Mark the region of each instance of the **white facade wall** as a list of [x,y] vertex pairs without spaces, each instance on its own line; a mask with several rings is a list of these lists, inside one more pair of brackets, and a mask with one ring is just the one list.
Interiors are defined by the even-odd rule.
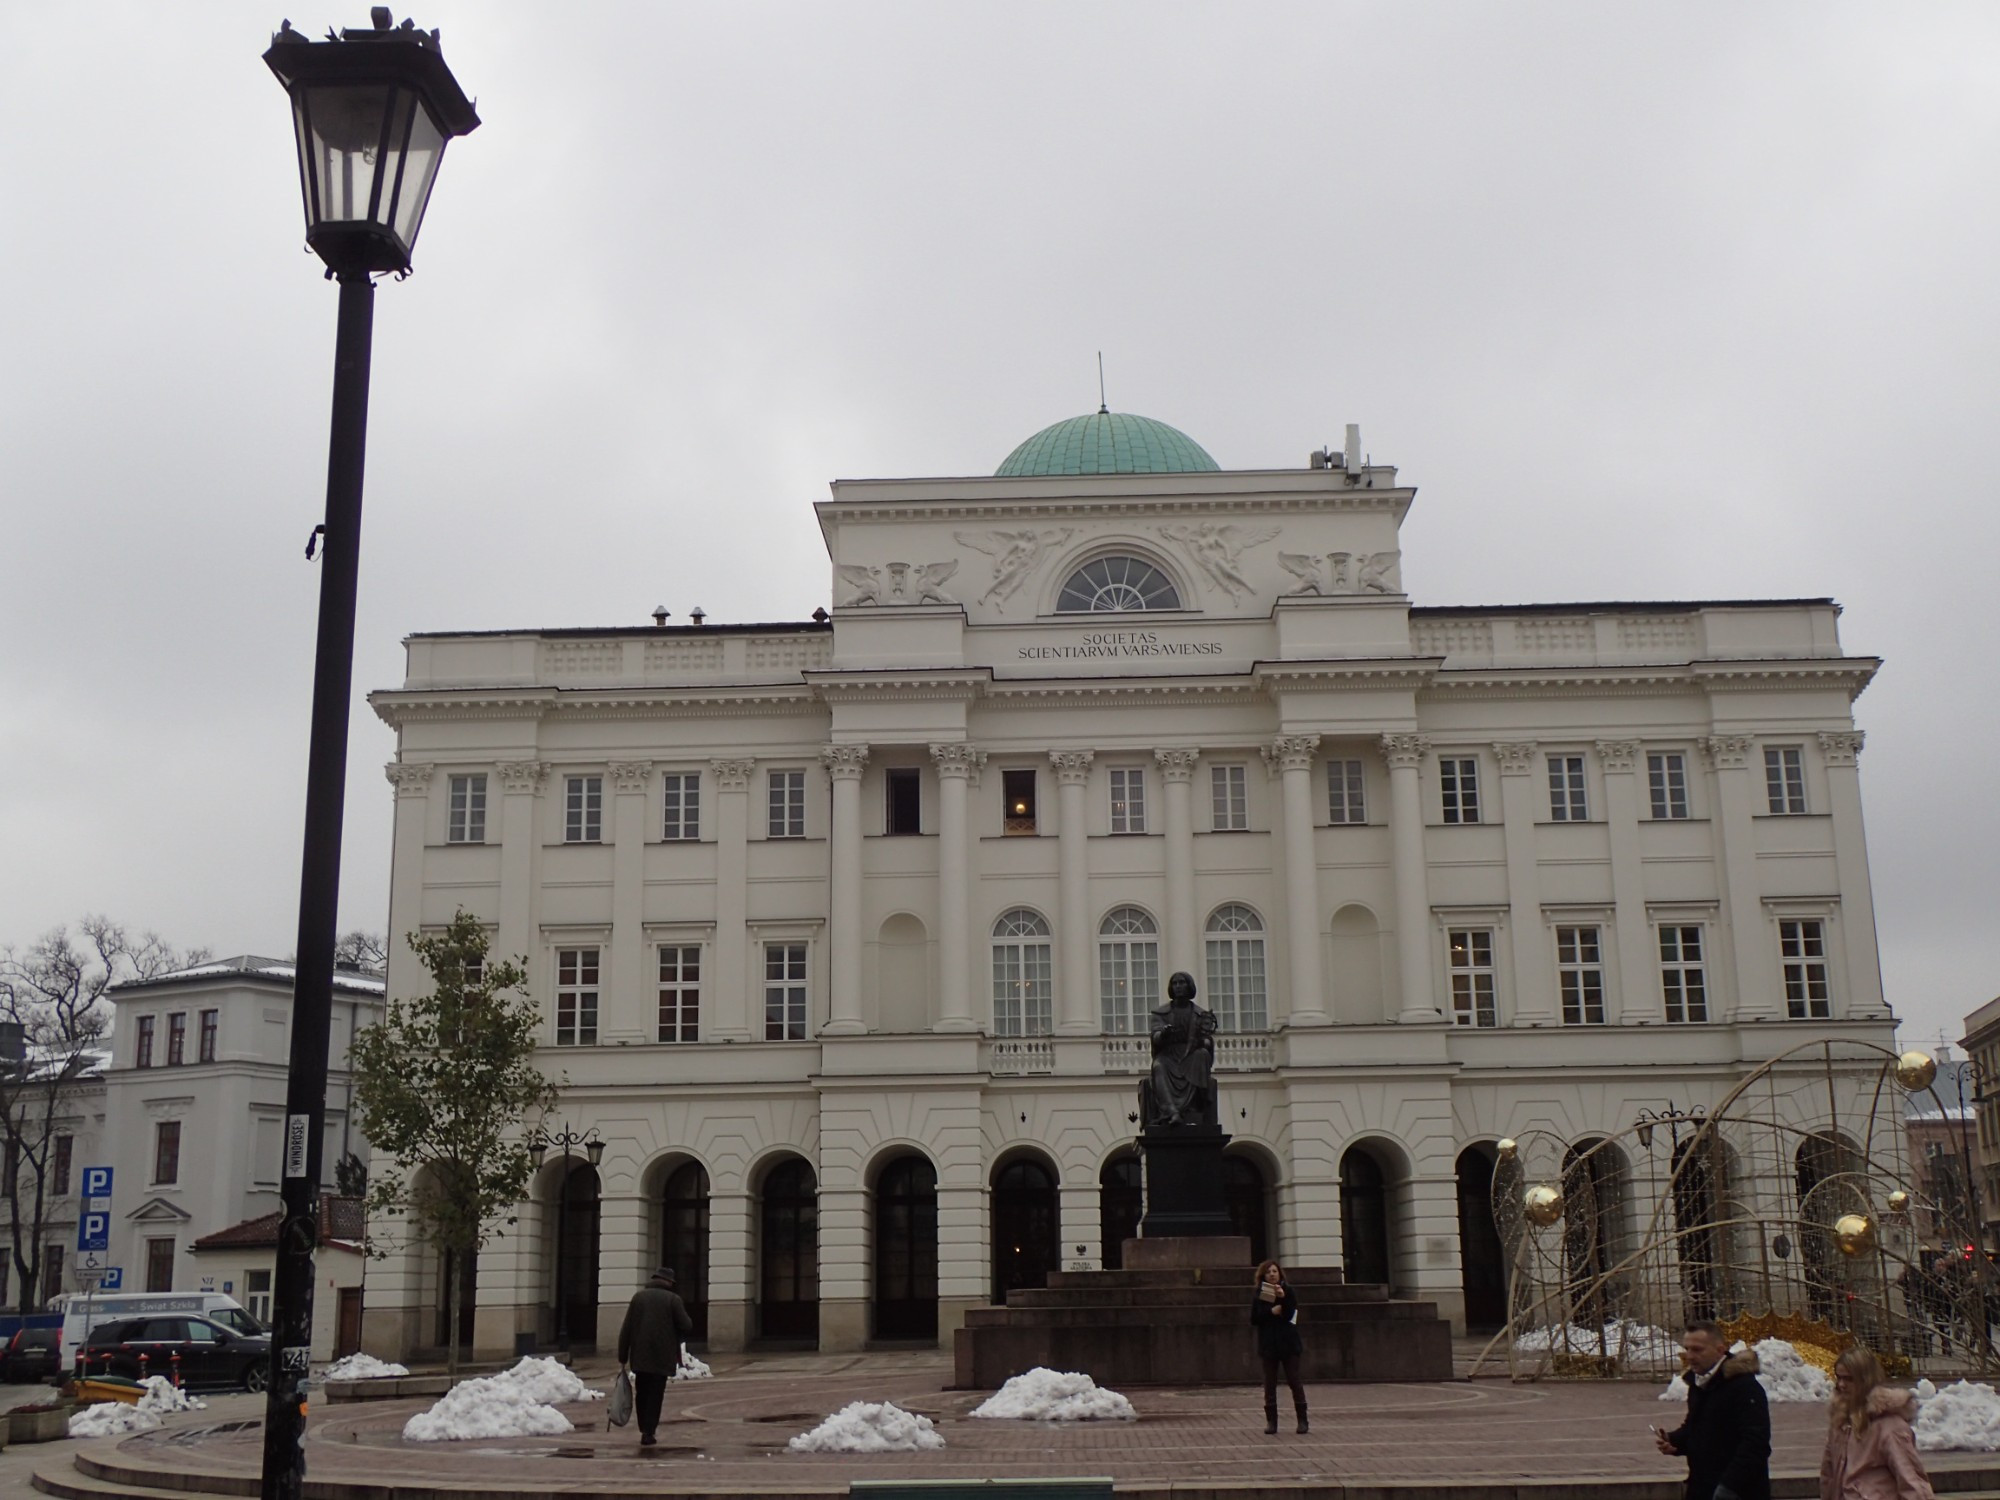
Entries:
[[[710,1344],[734,1348],[759,1332],[759,1192],[774,1163],[802,1155],[818,1177],[820,1346],[858,1348],[871,1337],[875,1174],[899,1153],[921,1153],[938,1175],[940,1336],[990,1294],[995,1171],[1028,1153],[1057,1176],[1062,1265],[1099,1265],[1098,1174],[1130,1141],[1141,1043],[1101,1035],[1097,929],[1114,907],[1139,906],[1158,926],[1162,974],[1186,966],[1202,981],[1209,914],[1234,903],[1258,914],[1268,972],[1268,1026],[1226,1041],[1223,1123],[1269,1185],[1273,1253],[1307,1264],[1342,1260],[1341,1158],[1361,1144],[1387,1175],[1392,1285],[1463,1317],[1455,1164],[1466,1147],[1541,1126],[1573,1139],[1625,1129],[1643,1107],[1711,1105],[1756,1063],[1805,1039],[1892,1040],[1876,956],[1851,707],[1878,663],[1841,654],[1832,601],[1412,609],[1396,538],[1414,492],[1376,469],[842,483],[818,510],[837,579],[832,625],[535,631],[412,637],[405,683],[372,699],[398,737],[391,931],[440,928],[462,907],[493,927],[497,952],[523,956],[549,1022],[544,1067],[565,1080],[560,1124],[603,1137],[596,1330],[605,1341],[660,1248],[662,1186],[687,1161],[708,1173]],[[476,1343],[488,1353],[552,1333],[557,1165],[480,1262]],[[996,1037],[991,935],[1001,914],[1025,906],[1049,925],[1054,1004],[1046,1037]],[[1142,558],[1172,580],[1184,608],[1166,613],[1062,615],[1055,595],[1078,566],[1110,553]],[[437,1272],[413,1254],[371,1284],[369,1349],[397,1353],[430,1342]],[[1668,1024],[1658,950],[1660,925],[1699,927],[1706,950],[1707,1020]],[[1789,1019],[1778,945],[1784,921],[1820,923],[1831,991],[1828,1016]],[[764,952],[771,942],[806,946],[809,1026],[798,1041],[764,1037]],[[596,949],[601,966],[596,1043],[558,1046],[554,989],[563,949]],[[1557,931],[1594,928],[1602,945],[1603,1023],[1563,1024]],[[658,1040],[656,970],[661,946],[699,949],[700,1040]],[[1491,934],[1496,1026],[1454,1024],[1449,932]],[[700,777],[700,839],[662,839],[664,776]],[[804,837],[768,836],[770,773],[805,772]],[[1652,817],[1647,756],[1682,757],[1688,816]],[[565,782],[602,778],[600,839],[566,839]],[[1770,810],[1765,750],[1797,751],[1804,811]],[[1549,756],[1581,757],[1585,817],[1553,819]],[[452,841],[452,777],[485,777],[483,836]],[[1112,771],[1144,774],[1146,832],[1113,833]],[[1330,821],[1329,762],[1360,763],[1365,822]],[[1440,764],[1474,763],[1480,820],[1447,822]],[[1009,834],[1001,793],[1009,770],[1035,773],[1036,833]],[[1214,767],[1243,767],[1248,828],[1214,826]],[[918,772],[921,833],[888,834],[887,778]],[[893,581],[955,559],[940,600]],[[417,992],[422,971],[396,954],[391,993]]]

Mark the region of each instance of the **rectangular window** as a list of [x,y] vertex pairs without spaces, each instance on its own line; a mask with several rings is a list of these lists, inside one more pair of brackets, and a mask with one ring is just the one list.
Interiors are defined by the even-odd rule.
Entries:
[[596,1045],[600,971],[600,951],[597,947],[559,949],[557,953],[556,1045]]
[[564,841],[568,843],[597,843],[602,841],[603,778],[598,775],[566,777]]
[[1337,759],[1327,761],[1329,800],[1329,823],[1336,825],[1358,825],[1366,823],[1362,761]]
[[452,775],[448,783],[448,843],[485,843],[486,785],[487,779],[484,774]]
[[142,1069],[153,1067],[154,1040],[156,1025],[156,1018],[152,1016],[143,1016],[138,1018],[137,1024],[135,1054],[135,1067]]
[[0,1166],[0,1189],[11,1199],[17,1191],[19,1180],[19,1169],[21,1157],[21,1147],[18,1139],[11,1139],[6,1144],[4,1158],[4,1166]]
[[765,945],[765,988],[766,1040],[802,1040],[806,1039],[806,979],[807,945],[803,943],[770,943]]
[[1699,1023],[1708,1020],[1702,928],[1698,925],[1663,925],[1658,930],[1665,1018],[1670,1023]]
[[273,1271],[267,1270],[248,1270],[245,1275],[245,1308],[258,1322],[269,1326],[271,1320]]
[[1497,1026],[1496,992],[1493,935],[1491,929],[1450,929],[1447,934],[1454,1023],[1488,1029]]
[[1477,759],[1472,757],[1446,757],[1439,760],[1442,820],[1446,824],[1475,824],[1480,822],[1477,781]]
[[54,1140],[51,1165],[51,1192],[56,1196],[64,1196],[70,1193],[73,1156],[73,1136],[59,1133]]
[[[43,1299],[45,1303],[62,1294],[64,1289],[66,1248],[61,1242],[52,1242],[44,1247],[43,1272]],[[172,1290],[170,1283],[164,1290]]]
[[1144,772],[1142,768],[1112,768],[1109,773],[1111,790],[1110,831],[1114,834],[1140,834],[1146,831]]
[[805,834],[805,774],[803,770],[777,770],[768,773],[767,782],[768,809],[767,834],[769,838],[803,838]]
[[1588,820],[1585,780],[1584,759],[1581,755],[1549,755],[1547,759],[1551,813],[1551,820],[1557,822],[1580,822]]
[[185,1061],[185,1046],[187,1027],[187,1017],[185,1013],[173,1013],[168,1016],[168,1040],[167,1061],[169,1066],[182,1066]]
[[1036,803],[1036,770],[1030,769],[1003,770],[1003,832],[1008,835],[1033,835],[1038,833]]
[[1764,751],[1769,813],[1776,815],[1803,814],[1807,811],[1803,766],[1803,750],[1799,747],[1770,747]]
[[700,947],[672,945],[659,948],[658,1019],[658,1040],[662,1042],[694,1042],[699,1039]]
[[216,1062],[219,1027],[219,1009],[208,1009],[200,1012],[200,1027],[198,1061],[205,1063]]
[[177,1183],[181,1122],[177,1120],[159,1121],[155,1128],[155,1145],[152,1181],[153,1185],[171,1185]]
[[668,841],[695,841],[700,839],[700,773],[669,773],[664,776],[664,815],[662,837]]
[[890,835],[919,835],[921,831],[921,772],[915,768],[891,768],[885,775],[886,833]]
[[1651,817],[1655,820],[1681,820],[1690,817],[1685,756],[1678,752],[1650,753],[1647,759]]
[[1781,953],[1788,1019],[1821,1019],[1830,1017],[1830,989],[1825,940],[1825,923],[1817,919],[1784,919],[1779,922]]
[[1247,768],[1240,764],[1224,764],[1211,766],[1212,826],[1215,831],[1247,831]]
[[175,1239],[170,1238],[151,1238],[146,1241],[146,1292],[161,1293],[173,1291]]
[[1558,926],[1556,932],[1559,984],[1564,1025],[1599,1025],[1605,1023],[1604,980],[1600,929],[1595,926]]

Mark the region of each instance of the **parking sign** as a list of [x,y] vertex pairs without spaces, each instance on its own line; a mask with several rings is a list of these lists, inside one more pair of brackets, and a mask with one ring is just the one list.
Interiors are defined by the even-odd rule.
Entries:
[[118,1291],[122,1289],[122,1267],[108,1267],[103,1270],[99,1283],[99,1290],[107,1292]]
[[82,1175],[82,1196],[86,1199],[109,1199],[112,1195],[113,1168],[100,1166],[84,1168]]
[[78,1242],[77,1248],[81,1252],[108,1252],[110,1225],[110,1214],[106,1211],[91,1211],[80,1215]]

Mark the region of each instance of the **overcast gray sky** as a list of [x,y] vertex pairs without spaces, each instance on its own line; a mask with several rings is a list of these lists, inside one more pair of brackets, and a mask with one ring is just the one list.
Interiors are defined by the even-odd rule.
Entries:
[[[486,123],[448,151],[410,280],[379,291],[342,925],[385,925],[393,742],[358,693],[400,681],[402,635],[432,629],[643,623],[657,603],[724,621],[800,618],[830,600],[812,506],[831,478],[986,473],[1028,432],[1094,407],[1100,348],[1112,405],[1182,426],[1227,467],[1291,466],[1356,420],[1368,450],[1421,489],[1405,533],[1405,581],[1419,603],[1834,595],[1848,650],[1887,658],[1857,712],[1887,989],[1912,1034],[1933,1034],[1994,993],[1995,741],[1995,350],[2000,347],[2000,8],[1987,4],[1071,4],[551,5],[438,0],[421,11]],[[0,4],[0,472],[6,569],[0,591],[0,942],[100,909],[184,943],[284,954],[293,942],[317,568],[301,552],[322,507],[335,294],[304,250],[286,102],[258,58],[291,1],[40,5]],[[358,1],[288,14],[307,33],[367,20]]]

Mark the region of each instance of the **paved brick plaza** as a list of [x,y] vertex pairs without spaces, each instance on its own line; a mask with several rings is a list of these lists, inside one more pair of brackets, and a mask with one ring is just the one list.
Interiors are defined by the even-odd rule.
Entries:
[[[337,1488],[476,1489],[488,1494],[767,1491],[797,1496],[842,1494],[853,1479],[1109,1474],[1133,1494],[1223,1487],[1356,1494],[1373,1487],[1476,1482],[1462,1493],[1501,1493],[1521,1481],[1541,1493],[1581,1493],[1604,1481],[1628,1500],[1674,1496],[1681,1466],[1654,1453],[1646,1427],[1680,1410],[1656,1400],[1658,1386],[1620,1383],[1513,1385],[1502,1379],[1424,1385],[1311,1387],[1313,1432],[1266,1436],[1257,1389],[1130,1390],[1140,1422],[1053,1425],[968,1419],[985,1393],[948,1391],[949,1358],[929,1353],[849,1356],[720,1357],[714,1380],[671,1388],[658,1448],[642,1455],[633,1430],[606,1432],[600,1404],[566,1409],[584,1427],[567,1436],[406,1445],[399,1428],[421,1400],[317,1406],[309,1440],[310,1479]],[[866,1456],[790,1454],[784,1442],[849,1400],[888,1400],[936,1419],[949,1444],[941,1453]],[[237,1477],[257,1472],[257,1431],[216,1431],[194,1413],[165,1431],[125,1441],[114,1462],[155,1485],[171,1469]],[[1815,1471],[1825,1418],[1817,1407],[1775,1406],[1775,1470],[1804,1476]],[[1953,1455],[1935,1467],[1967,1470],[1950,1489],[2000,1484],[1991,1459]],[[586,1360],[578,1369],[594,1383],[609,1379],[610,1365]]]

